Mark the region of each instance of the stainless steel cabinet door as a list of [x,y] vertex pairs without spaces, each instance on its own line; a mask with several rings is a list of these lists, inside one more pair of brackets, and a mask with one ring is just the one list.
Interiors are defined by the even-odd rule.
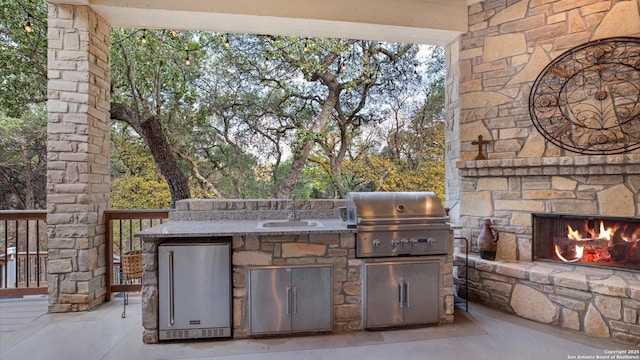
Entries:
[[412,263],[403,265],[403,279],[405,290],[404,319],[404,324],[415,324],[439,322],[439,263],[435,262],[429,263]]
[[229,244],[191,244],[164,246],[159,246],[158,253],[159,283],[159,330],[210,328],[230,328],[231,320],[230,249]]
[[366,310],[365,327],[378,327],[439,322],[439,262],[424,262],[404,263],[394,262],[392,263],[374,263],[366,265]]
[[249,270],[249,334],[259,334],[331,330],[333,323],[333,293],[332,270],[331,266],[321,267],[290,267],[254,268]]
[[403,270],[402,265],[388,263],[366,264],[366,327],[376,327],[398,325],[403,324],[403,304],[401,303],[402,293],[402,288],[401,283],[403,276]]
[[291,331],[291,315],[292,311],[291,300],[293,290],[291,284],[291,268],[269,268],[267,269],[250,269],[249,299],[250,310],[249,319],[250,317],[249,333],[253,334],[274,333],[287,332]]
[[314,331],[331,330],[333,318],[332,305],[332,276],[330,267],[311,267],[307,268],[294,268],[292,272],[292,331]]

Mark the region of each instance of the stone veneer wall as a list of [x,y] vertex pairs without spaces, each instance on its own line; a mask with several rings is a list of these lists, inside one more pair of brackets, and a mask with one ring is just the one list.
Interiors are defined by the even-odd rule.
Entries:
[[[266,235],[254,234],[233,236],[232,242],[233,260],[233,338],[243,338],[247,336],[248,319],[247,278],[249,266],[287,266],[325,264],[333,266],[334,293],[334,332],[345,332],[363,329],[362,273],[365,260],[355,258],[355,233],[340,233],[281,235]],[[177,202],[175,211],[170,212],[170,221],[207,221],[277,219],[286,219],[293,203],[289,200],[272,199],[256,200],[207,200],[190,199]],[[144,330],[143,339],[144,343],[158,343],[158,295],[157,260],[158,240],[152,241],[145,239],[143,246],[144,271],[142,292],[143,324]],[[428,257],[440,263],[440,323],[452,323],[454,310],[453,285],[453,255]],[[296,200],[295,205],[302,219],[339,219],[338,207],[344,206],[344,200]],[[366,259],[366,261],[388,261],[388,259]],[[424,259],[420,258],[403,258],[403,260]]]
[[48,4],[48,120],[47,207],[49,312],[59,312],[88,310],[103,302],[106,295],[105,271],[106,229],[103,213],[108,207],[110,191],[109,183],[110,119],[109,115],[110,87],[110,24],[86,6],[57,5]]
[[[474,248],[483,218],[490,218],[502,233],[498,251],[499,258],[531,260],[531,212],[568,213],[583,215],[640,216],[640,151],[614,156],[585,156],[565,151],[546,141],[534,127],[528,112],[528,98],[533,82],[544,67],[556,57],[573,47],[592,40],[615,36],[640,36],[639,0],[616,1],[588,0],[488,0],[469,6],[469,31],[448,46],[447,117],[446,149],[447,153],[447,205],[453,222],[463,228],[456,234],[473,240]],[[479,147],[472,144],[479,135],[491,142],[486,146],[487,160],[474,160]]]
[[[524,318],[599,337],[609,337],[617,341],[640,345],[640,274],[625,271],[540,262],[489,261],[481,259],[477,256],[471,256],[468,267],[457,268],[457,276],[461,278],[468,276],[469,298]],[[459,255],[457,260],[463,260]]]
[[[546,141],[534,127],[529,115],[528,99],[532,84],[546,65],[570,48],[592,40],[617,36],[640,36],[639,0],[488,0],[469,6],[469,31],[448,46],[447,115],[446,149],[447,155],[447,203],[452,221],[460,227],[456,235],[472,240],[472,256],[468,267],[458,266],[453,273],[459,278],[469,277],[468,283],[470,300],[484,303],[522,317],[572,330],[632,343],[640,344],[640,275],[634,272],[592,268],[562,264],[531,262],[531,212],[640,217],[640,151],[620,155],[602,156],[580,155],[565,151]],[[481,260],[473,253],[477,248],[476,242],[483,218],[489,218],[501,232],[496,262]],[[472,144],[480,135],[491,142],[485,147],[488,160],[474,160],[479,148]]]

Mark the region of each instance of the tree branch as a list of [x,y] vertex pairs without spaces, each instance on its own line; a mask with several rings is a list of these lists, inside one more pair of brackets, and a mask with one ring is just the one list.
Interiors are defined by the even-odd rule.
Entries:
[[199,172],[199,168],[196,161],[192,157],[185,154],[178,149],[172,146],[172,150],[179,156],[183,159],[187,161],[191,164],[194,175],[207,189],[215,194],[218,199],[222,199],[224,198],[219,190],[210,182]]

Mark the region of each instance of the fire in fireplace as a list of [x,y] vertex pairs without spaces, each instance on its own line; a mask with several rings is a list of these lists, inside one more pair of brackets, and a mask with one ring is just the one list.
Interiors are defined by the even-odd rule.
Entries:
[[633,270],[640,270],[640,219],[616,217],[582,216],[554,214],[534,214],[532,215],[533,233],[533,243],[532,248],[534,260],[552,261],[591,266],[617,268]]

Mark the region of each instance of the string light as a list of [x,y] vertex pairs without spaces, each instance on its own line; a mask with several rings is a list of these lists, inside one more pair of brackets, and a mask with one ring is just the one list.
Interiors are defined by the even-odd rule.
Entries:
[[190,64],[191,66],[191,62],[190,60],[188,51],[187,50],[185,61],[184,60],[185,65],[189,66]]
[[143,30],[143,35],[142,35],[140,40],[142,44],[146,44],[147,40],[146,35],[146,30],[147,29]]
[[27,20],[24,26],[24,30],[28,33],[29,33],[33,32],[33,28],[31,22],[31,16],[29,13],[27,16]]
[[267,67],[270,63],[270,62],[269,58],[265,58],[265,64]]
[[229,39],[228,34],[225,34],[224,43],[224,47],[228,49],[230,47],[230,43]]
[[305,38],[303,45],[303,52],[307,52],[308,50],[308,39]]

